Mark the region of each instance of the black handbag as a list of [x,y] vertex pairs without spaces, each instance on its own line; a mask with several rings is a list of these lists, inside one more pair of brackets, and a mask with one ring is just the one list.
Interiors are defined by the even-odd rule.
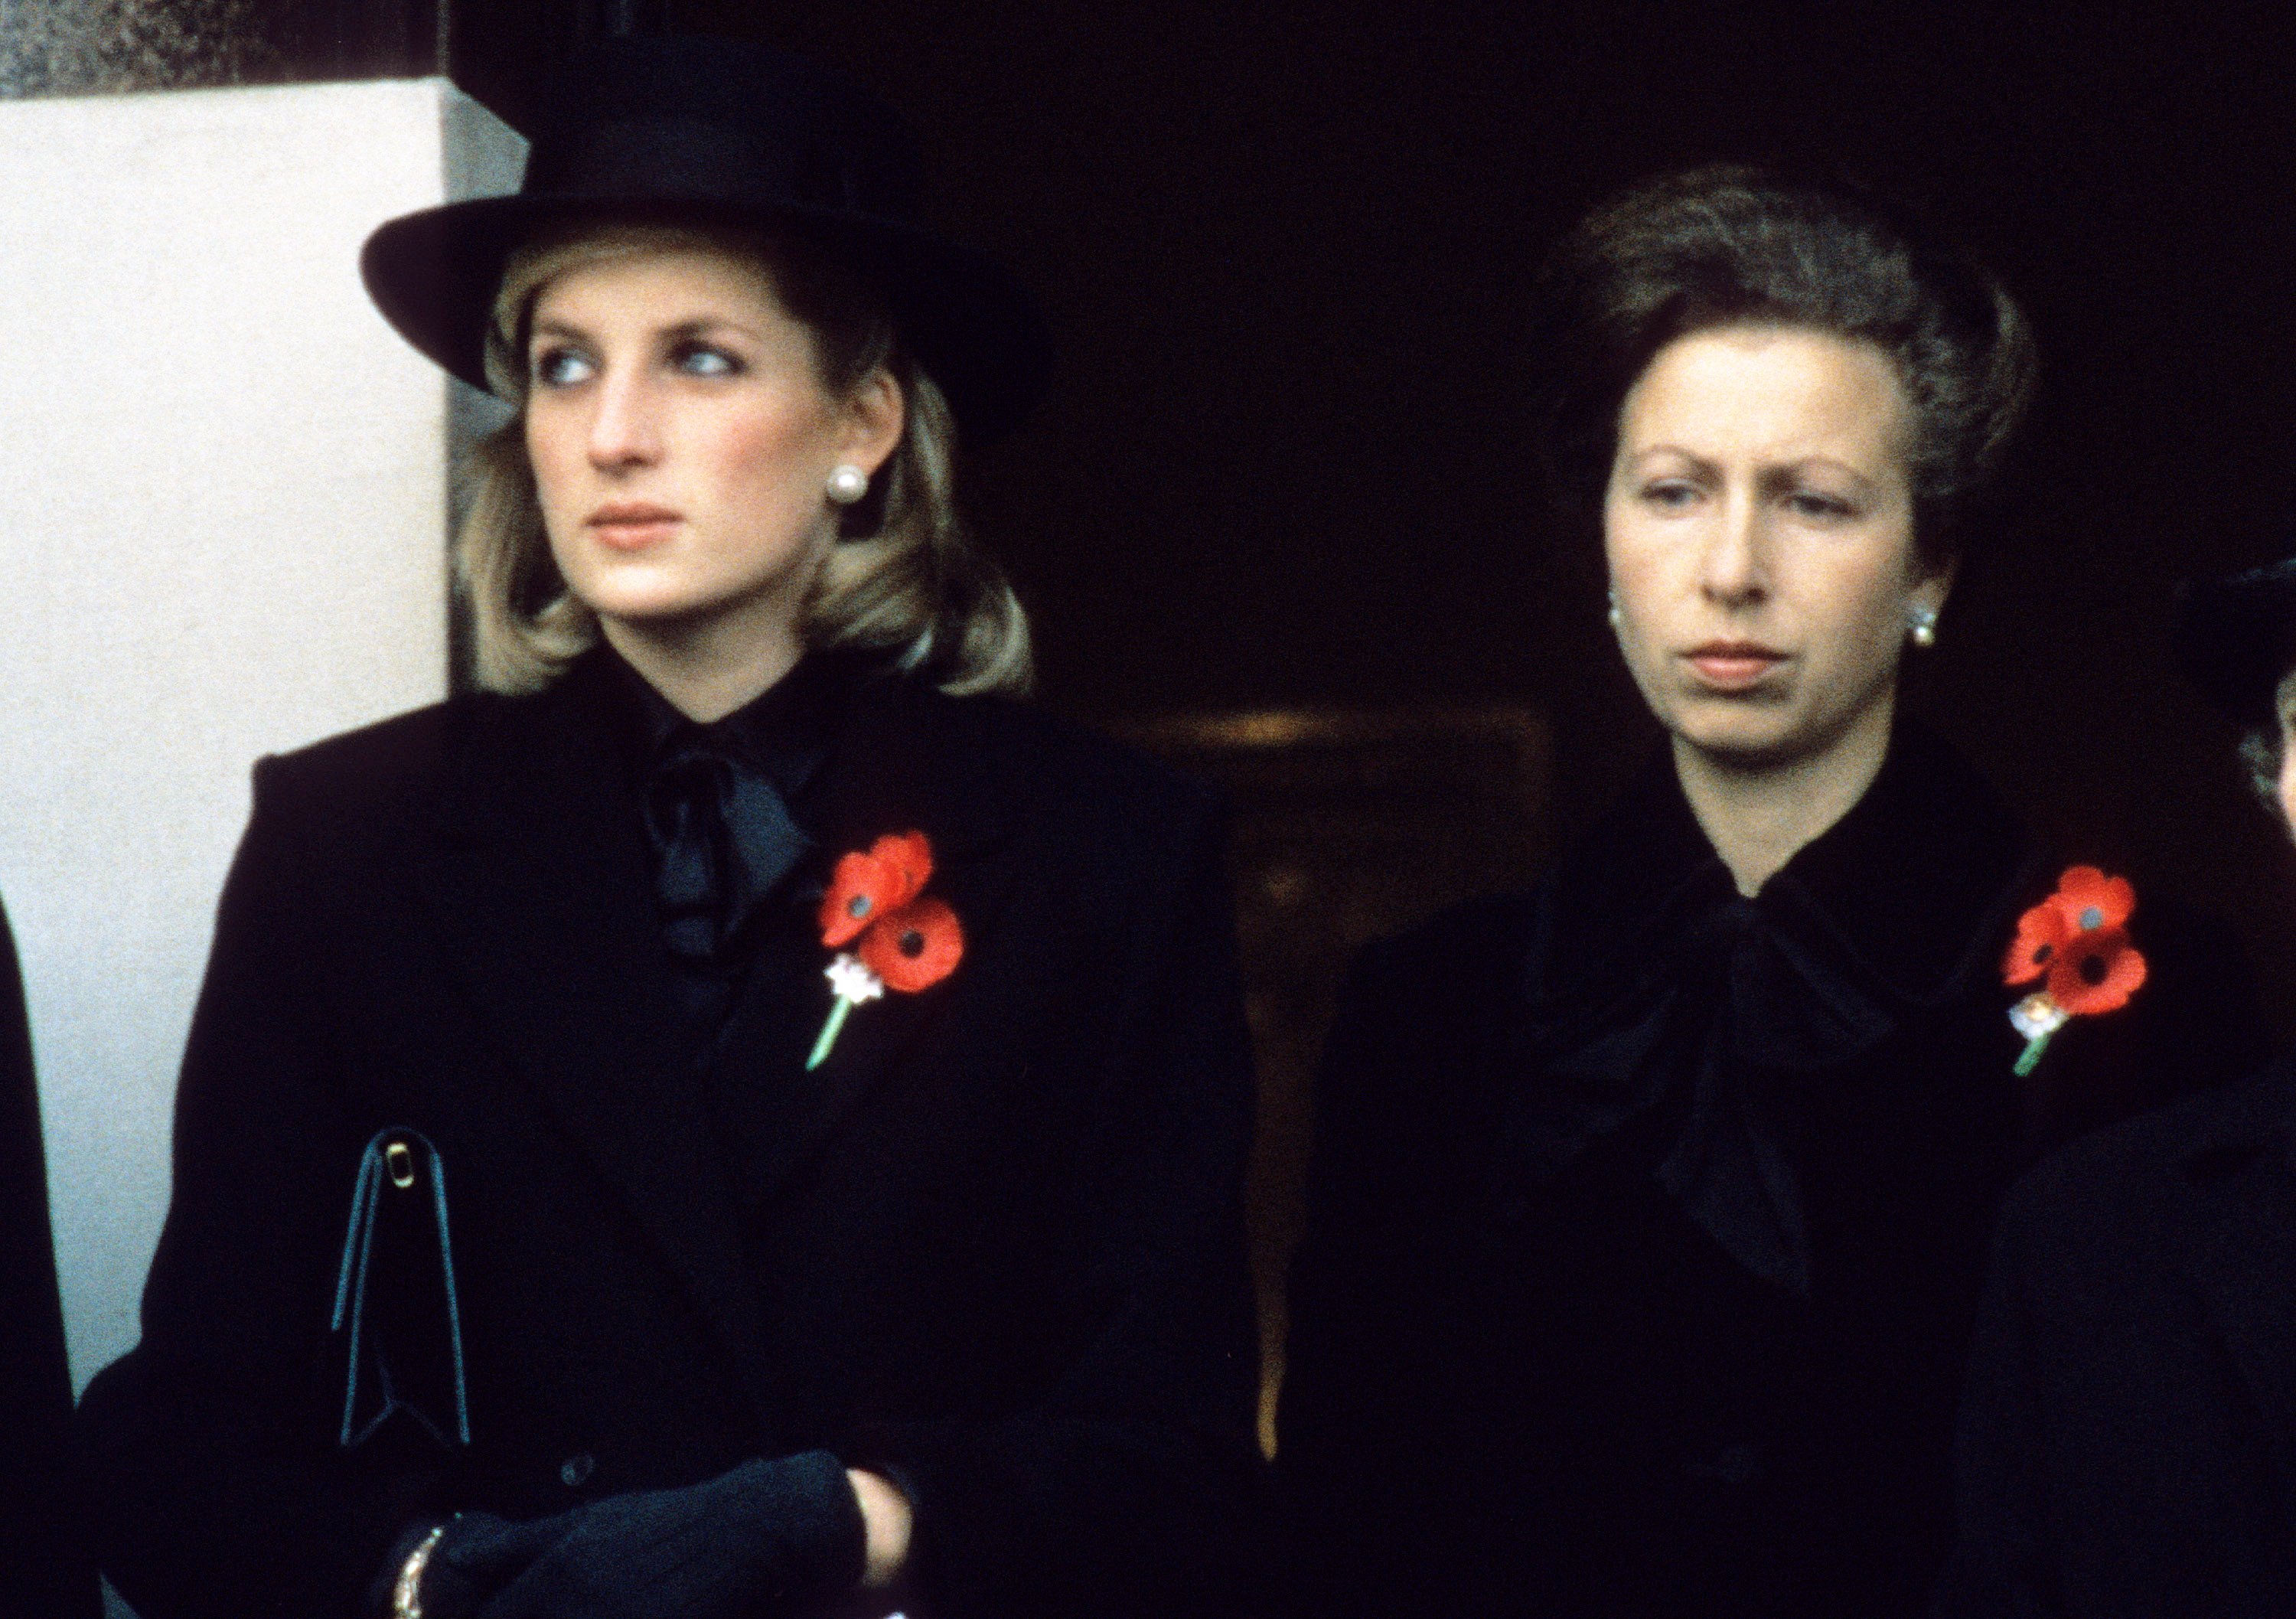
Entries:
[[345,1358],[344,1393],[339,1442],[345,1451],[364,1447],[399,1418],[447,1450],[472,1442],[463,1351],[443,1163],[434,1145],[419,1131],[396,1127],[380,1131],[366,1144],[357,1169],[330,1330]]

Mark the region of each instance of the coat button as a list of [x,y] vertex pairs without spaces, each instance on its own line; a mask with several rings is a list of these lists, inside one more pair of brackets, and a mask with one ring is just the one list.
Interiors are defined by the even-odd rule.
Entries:
[[559,1475],[562,1483],[569,1489],[577,1489],[586,1483],[594,1471],[595,1459],[590,1452],[581,1452],[569,1458],[560,1466]]

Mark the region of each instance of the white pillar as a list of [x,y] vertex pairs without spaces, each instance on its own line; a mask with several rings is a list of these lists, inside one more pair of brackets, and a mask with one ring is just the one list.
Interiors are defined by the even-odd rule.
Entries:
[[514,186],[524,147],[513,133],[440,79],[0,102],[0,890],[18,934],[38,1064],[63,1305],[77,1383],[134,1344],[141,1285],[165,1207],[172,1089],[222,877],[247,813],[249,769],[255,759],[441,697],[447,684],[445,539],[451,439],[468,406],[372,311],[356,272],[360,242],[384,218],[441,201]]

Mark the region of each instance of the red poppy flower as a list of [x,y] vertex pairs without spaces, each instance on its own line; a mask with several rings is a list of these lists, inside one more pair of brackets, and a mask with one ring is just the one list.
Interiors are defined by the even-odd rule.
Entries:
[[857,952],[862,962],[894,990],[913,994],[947,978],[960,962],[964,949],[963,931],[955,912],[939,898],[925,897],[878,918],[862,936]]
[[879,837],[868,851],[848,853],[839,859],[817,915],[825,948],[840,949],[881,918],[909,904],[923,888],[933,868],[930,842],[922,832],[911,832]]
[[2044,975],[2070,933],[2060,910],[2046,900],[2025,911],[2019,919],[2017,933],[2005,957],[2003,970],[2005,982],[2012,986],[2031,982]]
[[913,994],[945,980],[959,965],[964,948],[964,933],[953,908],[939,898],[920,895],[933,869],[930,842],[921,832],[881,836],[866,852],[849,853],[839,859],[818,914],[825,947],[833,949],[858,940],[854,953],[839,953],[825,971],[835,993],[832,1010],[804,1066],[809,1072],[825,1062],[853,1006],[891,990]]
[[[2005,979],[2012,985],[2030,982],[2047,973],[2052,974],[2051,993],[2055,995],[2057,961],[2083,935],[2122,933],[2135,908],[2134,889],[2125,878],[2109,876],[2095,867],[2078,866],[2068,868],[2060,877],[2057,889],[2023,914],[2004,964]],[[2092,949],[2084,959],[2096,959]]]
[[2071,928],[2083,932],[2125,927],[2135,908],[2134,887],[2124,878],[2110,876],[2091,866],[2074,866],[2061,875],[2057,890],[2043,902],[2059,910]]
[[2048,967],[2048,994],[2067,1014],[2087,1016],[2121,1008],[2146,979],[2148,968],[2144,958],[2129,942],[2126,930],[2116,925],[2078,933],[2057,949]]

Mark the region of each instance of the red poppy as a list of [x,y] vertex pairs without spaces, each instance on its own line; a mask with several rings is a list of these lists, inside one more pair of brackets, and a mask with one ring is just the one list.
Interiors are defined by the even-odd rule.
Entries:
[[908,905],[922,889],[933,870],[931,846],[922,832],[911,832],[878,837],[869,851],[847,853],[839,859],[817,915],[825,948],[835,949],[844,946],[879,919]]
[[2044,901],[2059,910],[2071,926],[2080,931],[2125,927],[2135,908],[2134,887],[2124,878],[2109,876],[2095,867],[2078,866],[2068,868],[2060,877],[2057,890]]
[[893,990],[914,994],[947,978],[960,963],[964,949],[963,931],[955,912],[939,898],[923,897],[896,911],[882,916],[863,933],[857,954]]
[[913,994],[943,981],[958,966],[964,947],[963,931],[954,910],[939,898],[920,896],[933,870],[931,846],[923,834],[914,831],[881,837],[867,850],[840,858],[817,916],[826,948],[835,949],[857,939],[855,953],[839,953],[825,971],[835,993],[832,1010],[804,1065],[809,1072],[825,1062],[854,1005],[893,990]]
[[2056,891],[2023,913],[2004,963],[2005,980],[2014,986],[2047,976],[2046,993],[2066,1013],[2080,1016],[2112,1011],[2124,1006],[2147,975],[2145,958],[2130,944],[2126,925],[2135,908],[2134,890],[2126,879],[2108,876],[2094,867],[2077,866],[2062,874]]
[[2148,969],[2144,957],[2130,944],[2125,929],[2108,927],[2079,933],[2058,951],[2049,971],[2048,994],[2065,1012],[2076,1015],[2095,1015],[2120,1009],[2145,981]]
[[2003,969],[2005,982],[2012,986],[2031,982],[2044,974],[2069,933],[2061,912],[2046,900],[2026,910],[2019,919],[2017,933],[2005,957]]

